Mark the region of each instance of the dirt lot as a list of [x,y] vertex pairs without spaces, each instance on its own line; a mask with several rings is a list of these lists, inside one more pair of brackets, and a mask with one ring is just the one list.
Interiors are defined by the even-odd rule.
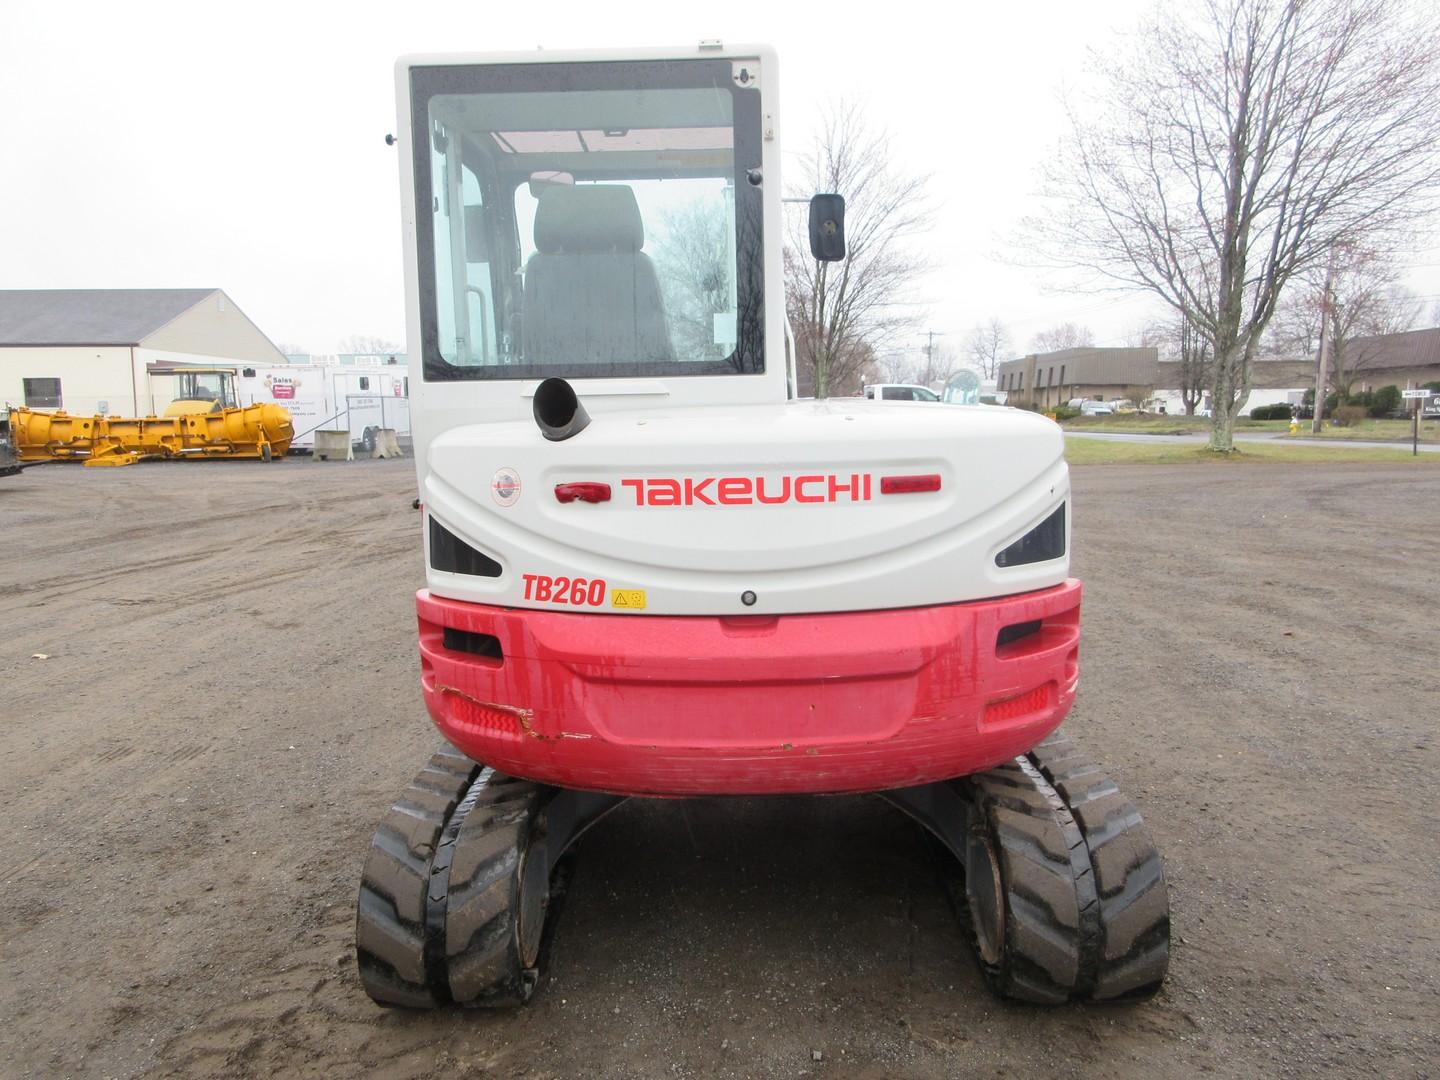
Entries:
[[32,1076],[975,1077],[1430,1076],[1440,1060],[1440,879],[1436,712],[1439,468],[1388,466],[1107,467],[1076,470],[1075,569],[1088,583],[1081,700],[1067,726],[1135,797],[1168,863],[1177,944],[1167,991],[1143,1007],[1046,1009],[1000,1005],[984,991],[947,903],[935,856],[907,820],[873,799],[630,802],[587,837],[555,944],[553,976],[519,1014],[381,1012],[363,996],[351,960],[352,903],[369,832],[436,740],[419,701],[411,594],[422,578],[410,463],[286,463],[38,469],[0,483],[0,964],[0,1076]]

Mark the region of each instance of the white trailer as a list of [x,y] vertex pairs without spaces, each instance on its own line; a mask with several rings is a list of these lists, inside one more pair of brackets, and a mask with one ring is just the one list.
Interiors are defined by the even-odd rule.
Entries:
[[408,375],[404,369],[360,368],[316,364],[241,368],[238,379],[240,404],[274,402],[290,410],[296,434],[291,451],[313,451],[315,430],[349,430],[352,442],[366,451],[374,446],[376,431],[389,427],[401,435],[409,436]]
[[262,367],[243,366],[238,373],[237,386],[241,405],[274,402],[290,411],[296,435],[291,444],[291,451],[312,451],[314,444],[314,433],[316,429],[344,427],[344,405],[337,409],[332,393],[327,368],[317,365],[275,365]]
[[330,385],[336,405],[345,409],[345,423],[355,444],[368,451],[375,445],[376,432],[387,427],[402,436],[410,436],[408,389],[408,370],[402,367],[377,365],[373,367],[347,366],[330,368]]

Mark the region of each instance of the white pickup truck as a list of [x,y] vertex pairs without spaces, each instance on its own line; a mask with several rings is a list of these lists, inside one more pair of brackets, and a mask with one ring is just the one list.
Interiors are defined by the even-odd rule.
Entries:
[[868,399],[877,400],[891,400],[940,402],[941,398],[937,393],[923,386],[912,384],[866,384],[863,390],[863,396]]

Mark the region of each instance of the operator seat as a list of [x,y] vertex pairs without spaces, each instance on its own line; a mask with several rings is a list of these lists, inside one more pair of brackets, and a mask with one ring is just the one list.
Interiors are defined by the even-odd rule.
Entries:
[[650,259],[643,251],[643,224],[633,190],[628,185],[555,185],[544,188],[536,210],[534,233],[536,252],[527,263],[524,286],[523,343],[525,362],[577,366],[665,362],[674,359],[657,275]]

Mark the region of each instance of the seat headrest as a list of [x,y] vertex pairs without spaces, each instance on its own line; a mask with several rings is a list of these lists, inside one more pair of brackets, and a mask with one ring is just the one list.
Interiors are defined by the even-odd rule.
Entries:
[[537,250],[544,254],[583,253],[638,252],[643,247],[644,237],[642,220],[633,190],[628,185],[552,185],[544,189],[539,200],[534,223],[534,239]]

